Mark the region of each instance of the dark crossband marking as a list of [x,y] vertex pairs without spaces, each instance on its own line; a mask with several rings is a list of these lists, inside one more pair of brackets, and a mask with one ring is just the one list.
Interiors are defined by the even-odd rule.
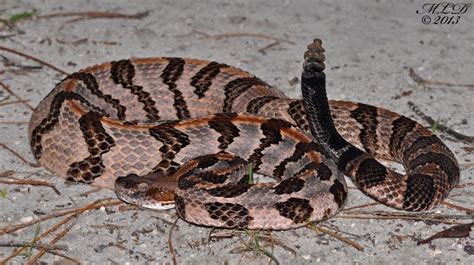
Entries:
[[185,119],[191,117],[190,113],[188,109],[186,101],[185,101],[182,93],[177,87],[176,82],[181,76],[184,70],[185,60],[178,58],[167,58],[169,64],[165,68],[160,76],[163,81],[163,83],[167,85],[169,90],[174,93],[174,103],[173,105],[176,110],[176,114],[179,119]]
[[239,136],[239,129],[232,123],[232,119],[233,119],[238,115],[235,113],[221,113],[215,115],[213,119],[209,121],[209,126],[221,135],[218,137],[219,145],[219,149],[224,150],[233,142],[235,138]]
[[253,218],[249,215],[249,211],[242,205],[238,204],[228,203],[213,202],[211,203],[205,203],[205,208],[209,214],[210,218],[224,222],[226,227],[244,228],[248,227],[249,223]]
[[450,179],[450,184],[452,185],[456,184],[452,182],[457,181],[457,177],[460,173],[459,168],[455,162],[449,157],[444,154],[432,152],[428,152],[418,156],[414,159],[408,162],[407,169],[409,171],[414,171],[419,167],[424,166],[429,164],[433,164],[437,166],[444,172],[449,176],[457,176]]
[[289,194],[300,191],[304,186],[305,185],[305,181],[301,179],[294,177],[293,178],[289,178],[282,181],[275,187],[274,188],[276,194],[278,195]]
[[113,138],[107,134],[100,121],[101,115],[95,112],[88,112],[79,119],[79,124],[85,141],[88,147],[89,156],[83,160],[78,162],[75,162],[71,164],[67,173],[68,179],[80,182],[92,183],[95,178],[99,177],[103,174],[105,167],[103,164],[102,155],[110,151],[111,147],[115,145]]
[[249,89],[254,86],[269,86],[259,79],[255,77],[246,77],[244,78],[238,78],[230,82],[225,85],[224,90],[225,97],[223,105],[223,112],[232,112],[232,106],[235,99],[244,93]]
[[351,146],[343,153],[342,153],[337,162],[337,166],[340,171],[345,173],[349,173],[350,172],[352,168],[349,168],[346,166],[351,165],[352,161],[364,154],[362,151],[357,148],[353,146]]
[[[232,171],[221,174],[219,174],[213,171],[208,171],[204,172],[196,173],[193,174],[193,171],[191,171],[186,174],[180,177],[178,183],[178,188],[182,190],[188,189],[194,187],[196,184],[205,182],[215,184],[222,184],[227,180],[228,180],[230,175],[233,173]],[[246,184],[247,182],[243,183]]]
[[51,104],[50,109],[47,115],[33,130],[31,136],[31,144],[34,156],[38,161],[40,158],[43,150],[41,142],[43,135],[48,132],[52,130],[58,122],[60,114],[60,110],[64,101],[69,100],[78,100],[83,104],[96,111],[104,114],[104,112],[96,107],[92,106],[89,102],[80,95],[73,92],[62,91],[57,94],[54,97]]
[[295,122],[298,127],[305,131],[310,131],[309,126],[307,121],[303,103],[301,100],[296,100],[291,102],[290,101],[288,108],[288,113],[290,116]]
[[379,123],[377,119],[378,114],[377,113],[377,107],[371,106],[364,104],[358,103],[358,107],[354,110],[352,110],[350,116],[359,122],[363,127],[360,131],[359,135],[360,141],[366,150],[369,154],[374,155],[378,149],[378,139],[376,131]]
[[228,185],[214,188],[206,190],[206,192],[213,196],[218,197],[231,198],[239,196],[248,191],[248,190],[251,186],[250,185],[246,185],[232,184],[233,185]]
[[278,210],[280,215],[287,218],[291,220],[296,224],[310,221],[311,214],[314,210],[310,204],[309,200],[305,199],[296,198],[292,197],[285,202],[279,202],[275,204],[275,208]]
[[152,136],[157,140],[163,143],[163,145],[159,150],[161,154],[161,158],[160,161],[153,171],[159,173],[164,173],[168,175],[173,174],[177,169],[180,165],[173,160],[176,154],[182,149],[190,144],[189,137],[184,133],[174,128],[174,122],[169,122],[154,127],[149,130],[150,135]]
[[414,211],[418,211],[428,209],[432,201],[434,200],[436,192],[434,180],[431,176],[420,174],[414,174],[408,176],[407,183],[407,189],[404,194],[404,200],[403,209],[408,210]]
[[220,73],[220,69],[224,67],[228,67],[227,65],[218,63],[216,62],[210,62],[191,78],[191,83],[189,84],[195,88],[194,92],[198,97],[199,98],[203,98],[205,95],[205,93],[209,88],[212,84],[213,79]]
[[399,157],[401,145],[403,142],[408,133],[412,132],[416,126],[416,122],[404,116],[400,116],[400,117],[392,122],[392,134],[389,141],[389,145],[391,153],[394,157]]
[[308,143],[298,142],[295,147],[293,154],[282,161],[276,166],[275,167],[273,171],[273,177],[278,179],[282,177],[286,169],[286,166],[290,163],[299,161],[307,152],[311,151],[315,151],[322,150],[322,149],[317,143],[313,142]]
[[291,124],[283,120],[277,119],[268,119],[265,123],[261,124],[261,129],[264,136],[265,137],[260,140],[260,144],[258,148],[254,150],[253,154],[249,156],[249,161],[253,162],[253,167],[254,171],[257,171],[262,163],[261,159],[263,156],[263,151],[269,147],[273,144],[277,144],[282,141],[282,137],[280,131],[285,128],[290,128]]
[[339,180],[335,179],[334,184],[330,187],[329,191],[333,194],[334,198],[334,199],[338,205],[339,208],[342,208],[345,202],[347,197],[347,193],[345,189],[344,190],[344,186]]
[[381,185],[384,183],[387,176],[387,169],[381,164],[373,158],[370,157],[363,160],[360,164],[355,175],[355,179],[359,187],[365,190],[370,188],[374,186]]
[[102,99],[107,103],[112,105],[112,106],[117,112],[117,118],[120,120],[125,120],[125,115],[126,107],[120,104],[119,100],[111,97],[111,95],[105,94],[100,90],[96,79],[94,75],[90,73],[79,72],[70,75],[67,79],[71,79],[80,80],[84,84],[86,89],[87,89],[94,95]]
[[435,146],[439,147],[443,145],[440,139],[435,135],[430,135],[432,136],[425,136],[417,138],[411,145],[410,147],[405,150],[404,149],[403,156],[405,159],[409,159],[410,155],[415,154],[420,150],[426,148],[432,148],[430,147]]
[[270,102],[281,98],[274,96],[260,96],[262,97],[258,97],[250,101],[247,107],[246,111],[249,113],[258,114],[259,110],[264,106]]
[[135,68],[130,60],[111,61],[111,67],[110,71],[111,77],[115,84],[120,84],[124,88],[129,89],[138,99],[138,101],[144,105],[143,110],[147,113],[146,116],[149,121],[157,121],[160,119],[158,110],[155,106],[155,101],[151,98],[149,93],[144,90],[142,86],[140,86],[133,84],[133,79],[135,75]]
[[300,171],[295,174],[295,176],[298,176],[306,172],[316,170],[317,172],[317,176],[320,180],[325,181],[329,180],[333,173],[332,172],[330,168],[326,165],[322,163],[316,163],[312,162],[314,163],[309,163],[303,167]]

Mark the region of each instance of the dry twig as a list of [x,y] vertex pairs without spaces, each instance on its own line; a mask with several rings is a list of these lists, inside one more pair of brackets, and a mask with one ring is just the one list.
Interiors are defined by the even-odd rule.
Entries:
[[[28,101],[28,100],[23,99],[20,97],[10,89],[10,87],[4,83],[0,81],[0,84],[3,88],[6,91],[17,99],[17,100],[22,102],[25,106],[31,110],[34,110],[34,107],[29,104]],[[1,45],[0,48],[1,50]]]
[[428,80],[424,79],[417,74],[414,70],[413,68],[409,68],[409,75],[414,81],[416,83],[420,85],[437,85],[451,87],[459,87],[474,88],[474,84],[461,84],[444,82]]
[[377,202],[371,202],[373,203],[369,203],[365,204],[352,207],[342,209],[341,211],[347,211],[355,209],[365,208],[368,207],[378,205],[381,203]]
[[17,100],[13,101],[3,102],[0,103],[0,107],[3,106],[11,105],[13,104],[26,103],[30,101],[31,100]]
[[42,65],[46,66],[56,71],[65,75],[68,75],[68,73],[62,70],[57,67],[42,60],[32,56],[19,51],[17,51],[13,49],[1,46],[0,45],[0,50],[3,50],[21,56],[39,63]]
[[38,223],[44,222],[44,221],[63,216],[71,214],[78,212],[83,212],[86,207],[86,210],[93,210],[98,209],[102,207],[114,206],[119,205],[124,203],[117,199],[107,198],[109,199],[104,199],[98,200],[94,202],[83,207],[70,209],[58,212],[43,216],[35,220],[17,225],[1,227],[0,230],[0,235],[11,233],[20,229],[22,229]]
[[439,130],[444,132],[450,135],[459,140],[470,144],[474,143],[474,136],[467,136],[457,132],[446,126],[437,122],[431,117],[427,115],[416,105],[412,102],[408,100],[407,104],[412,110],[412,111],[432,126],[436,123]]
[[267,50],[268,50],[281,43],[280,41],[275,41],[263,47],[258,49],[257,51],[265,55]]
[[37,16],[37,19],[46,19],[58,17],[80,17],[72,21],[69,21],[69,23],[79,20],[92,19],[140,19],[145,17],[149,15],[149,11],[141,12],[132,15],[128,14],[110,12],[94,11],[87,11],[85,12],[67,12],[55,13],[44,15]]
[[17,179],[12,177],[8,177],[8,179],[0,179],[0,183],[6,184],[17,185],[24,185],[43,186],[50,187],[57,195],[61,195],[61,194],[54,184],[52,184],[46,181],[40,180],[19,179]]
[[[74,221],[73,223],[69,225],[62,231],[55,236],[49,243],[51,245],[53,245],[66,235],[72,228],[75,223]],[[29,260],[27,264],[30,265],[36,264],[37,261],[46,253],[46,249],[40,249],[39,253],[38,253],[33,257]],[[71,219],[74,218],[75,218],[76,222],[79,213],[71,215]],[[63,221],[61,225],[65,223],[67,223]]]
[[451,224],[464,224],[459,220],[469,220],[473,217],[466,215],[446,215],[430,213],[412,213],[396,212],[374,211],[349,211],[337,215],[333,218],[354,219],[380,219],[384,220],[389,219],[396,219],[418,221],[427,221],[440,223]]
[[26,121],[25,121],[0,121],[0,124],[13,125],[25,125],[30,123]]
[[331,230],[311,223],[306,226],[306,227],[312,230],[317,232],[321,232],[331,236],[339,240],[352,246],[358,250],[361,251],[365,250],[364,249],[364,247],[356,242],[349,239],[341,236],[334,231]]
[[0,143],[0,147],[1,147],[7,150],[12,153],[12,154],[18,158],[23,162],[26,164],[27,164],[32,167],[38,167],[38,165],[34,163],[29,162],[18,153],[6,145],[2,143]]
[[74,263],[75,264],[81,264],[79,260],[70,257],[58,252],[57,250],[67,251],[68,247],[65,245],[56,245],[46,244],[36,243],[33,245],[29,242],[26,242],[22,243],[0,243],[0,247],[14,247],[16,248],[25,246],[29,248],[41,249],[45,249],[47,253],[64,258]]
[[170,253],[172,257],[173,265],[177,265],[177,261],[175,252],[173,247],[172,240],[172,232],[174,228],[175,228],[177,223],[179,219],[177,216],[171,227],[170,228],[168,238],[168,245]]
[[[38,241],[51,233],[55,231],[60,227],[71,220],[71,219],[76,218],[85,211],[97,209],[101,207],[117,205],[123,203],[116,199],[100,199],[102,200],[97,200],[83,207],[64,211],[57,213],[51,214],[35,220],[22,224],[9,227],[0,228],[0,236],[6,233],[10,233],[17,230],[54,218],[70,214],[72,214],[59,222],[49,229],[44,232],[35,239]],[[0,261],[0,265],[6,263],[11,259],[16,256],[24,250],[27,247],[25,246],[15,249],[6,259]],[[54,243],[61,238],[69,231],[71,226],[69,226],[64,230],[58,234],[52,242]]]
[[470,208],[465,207],[451,203],[445,200],[445,201],[442,202],[442,204],[450,208],[457,209],[455,210],[463,211],[470,214],[474,213],[474,210]]
[[467,182],[459,184],[454,188],[458,189],[461,189],[468,186],[474,186],[474,182]]
[[213,35],[202,32],[201,31],[193,30],[193,32],[202,35],[207,39],[211,39],[218,40],[226,38],[237,37],[250,37],[264,39],[272,40],[276,42],[282,42],[291,44],[295,44],[294,42],[287,39],[275,37],[258,33],[254,33],[236,32],[217,34]]

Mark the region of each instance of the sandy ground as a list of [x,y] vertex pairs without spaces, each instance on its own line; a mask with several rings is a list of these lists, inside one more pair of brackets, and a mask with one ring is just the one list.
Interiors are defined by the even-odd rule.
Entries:
[[[422,24],[420,11],[425,1],[362,1],[339,2],[327,1],[193,1],[192,5],[185,1],[42,1],[0,0],[0,18],[7,19],[14,15],[34,11],[38,15],[69,12],[103,11],[133,14],[148,11],[148,15],[140,19],[88,19],[70,22],[75,17],[62,17],[19,20],[12,29],[0,22],[0,45],[36,56],[68,72],[72,72],[86,66],[106,61],[131,57],[174,56],[215,60],[248,70],[293,97],[300,97],[299,86],[289,81],[300,75],[303,51],[313,37],[321,37],[326,48],[329,97],[363,102],[397,111],[420,121],[406,104],[412,100],[425,112],[457,132],[473,135],[473,87],[438,85],[418,86],[409,75],[409,68],[413,68],[423,78],[452,83],[474,84],[474,66],[472,56],[474,52],[474,18],[472,10],[461,16],[457,25]],[[262,250],[270,251],[281,264],[382,264],[474,264],[474,243],[472,236],[461,238],[438,239],[424,245],[417,245],[417,240],[426,238],[452,225],[422,220],[344,218],[340,216],[319,225],[334,230],[363,247],[361,251],[330,236],[305,228],[271,233],[274,242],[273,247],[266,240],[268,233],[257,233]],[[57,244],[67,249],[60,252],[85,264],[172,263],[172,257],[168,243],[169,232],[176,217],[174,211],[162,212],[108,207],[104,209],[83,213],[73,224],[70,231]],[[62,179],[50,175],[44,170],[30,166],[2,147],[0,153],[0,172],[15,170],[13,177],[45,180],[55,185],[62,195],[58,195],[49,187],[0,184],[0,228],[39,218],[59,210],[83,206],[96,200],[115,196],[112,191],[104,190],[84,196],[80,194],[92,189],[86,185],[67,183]],[[171,240],[179,264],[268,264],[270,260],[262,251],[248,250],[246,246],[254,246],[255,238],[244,232],[233,231],[234,237],[208,239],[211,232],[221,234],[230,232],[198,227],[179,220],[172,233]],[[23,57],[0,51],[0,80],[34,107],[64,75]],[[0,105],[0,141],[29,161],[33,161],[27,138],[27,123],[32,112],[22,104]],[[473,207],[473,152],[461,148],[469,145],[438,131],[440,136],[454,152],[463,168],[461,182],[472,184],[452,191],[449,201],[460,206]],[[31,242],[35,236],[36,225],[0,237],[0,244]],[[197,32],[209,34],[242,33],[258,33],[287,40],[260,51],[273,40],[244,36],[213,39]],[[472,214],[441,205],[433,213],[456,216],[456,222],[472,223]],[[346,208],[373,202],[355,189],[351,189]],[[67,262],[64,258],[47,254],[40,259],[46,263]],[[0,88],[0,102],[10,102],[16,99],[6,91]],[[358,210],[394,212],[389,208],[378,205]],[[62,219],[55,219],[40,225],[40,234]],[[12,253],[13,247],[0,247],[0,260]],[[20,256],[10,261],[15,264],[26,263],[27,259]],[[40,243],[50,243],[51,236]],[[367,213],[357,215],[368,217]]]

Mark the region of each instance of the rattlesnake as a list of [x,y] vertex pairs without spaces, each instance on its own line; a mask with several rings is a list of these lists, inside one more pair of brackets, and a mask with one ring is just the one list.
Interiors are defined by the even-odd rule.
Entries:
[[[327,100],[325,91],[324,52],[320,40],[315,40],[306,51],[301,83],[304,100],[292,99],[249,73],[221,63],[181,58],[152,58],[121,60],[89,67],[66,77],[41,101],[32,116],[29,126],[30,143],[36,159],[48,170],[67,179],[115,189],[119,198],[146,208],[155,208],[174,201],[179,216],[192,223],[210,226],[236,228],[287,229],[330,218],[342,208],[347,198],[347,190],[344,175],[350,176],[358,188],[379,202],[398,209],[413,211],[429,210],[439,204],[459,181],[459,167],[453,154],[435,135],[413,120],[382,108],[346,101]],[[399,162],[406,168],[406,175],[399,174],[380,164],[375,158]],[[253,184],[249,170],[271,177],[275,182]]]

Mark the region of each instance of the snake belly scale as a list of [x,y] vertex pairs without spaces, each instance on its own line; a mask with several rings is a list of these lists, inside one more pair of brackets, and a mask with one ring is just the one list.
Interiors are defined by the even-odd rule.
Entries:
[[[29,138],[33,153],[40,164],[52,172],[67,179],[114,189],[120,199],[147,208],[156,208],[170,202],[174,203],[180,217],[194,224],[219,227],[261,229],[287,229],[330,218],[343,207],[347,197],[347,189],[344,175],[349,176],[359,189],[372,198],[390,207],[411,211],[428,210],[440,204],[459,180],[459,167],[453,154],[438,137],[413,120],[385,109],[351,101],[327,100],[324,70],[324,50],[317,38],[306,50],[301,83],[304,100],[287,98],[283,93],[245,71],[220,63],[194,59],[174,58],[147,58],[115,61],[89,67],[66,77],[41,101],[32,116],[29,126]],[[402,163],[407,174],[400,174],[380,164],[375,158]],[[255,172],[271,177],[276,182],[250,183],[249,167]]]

